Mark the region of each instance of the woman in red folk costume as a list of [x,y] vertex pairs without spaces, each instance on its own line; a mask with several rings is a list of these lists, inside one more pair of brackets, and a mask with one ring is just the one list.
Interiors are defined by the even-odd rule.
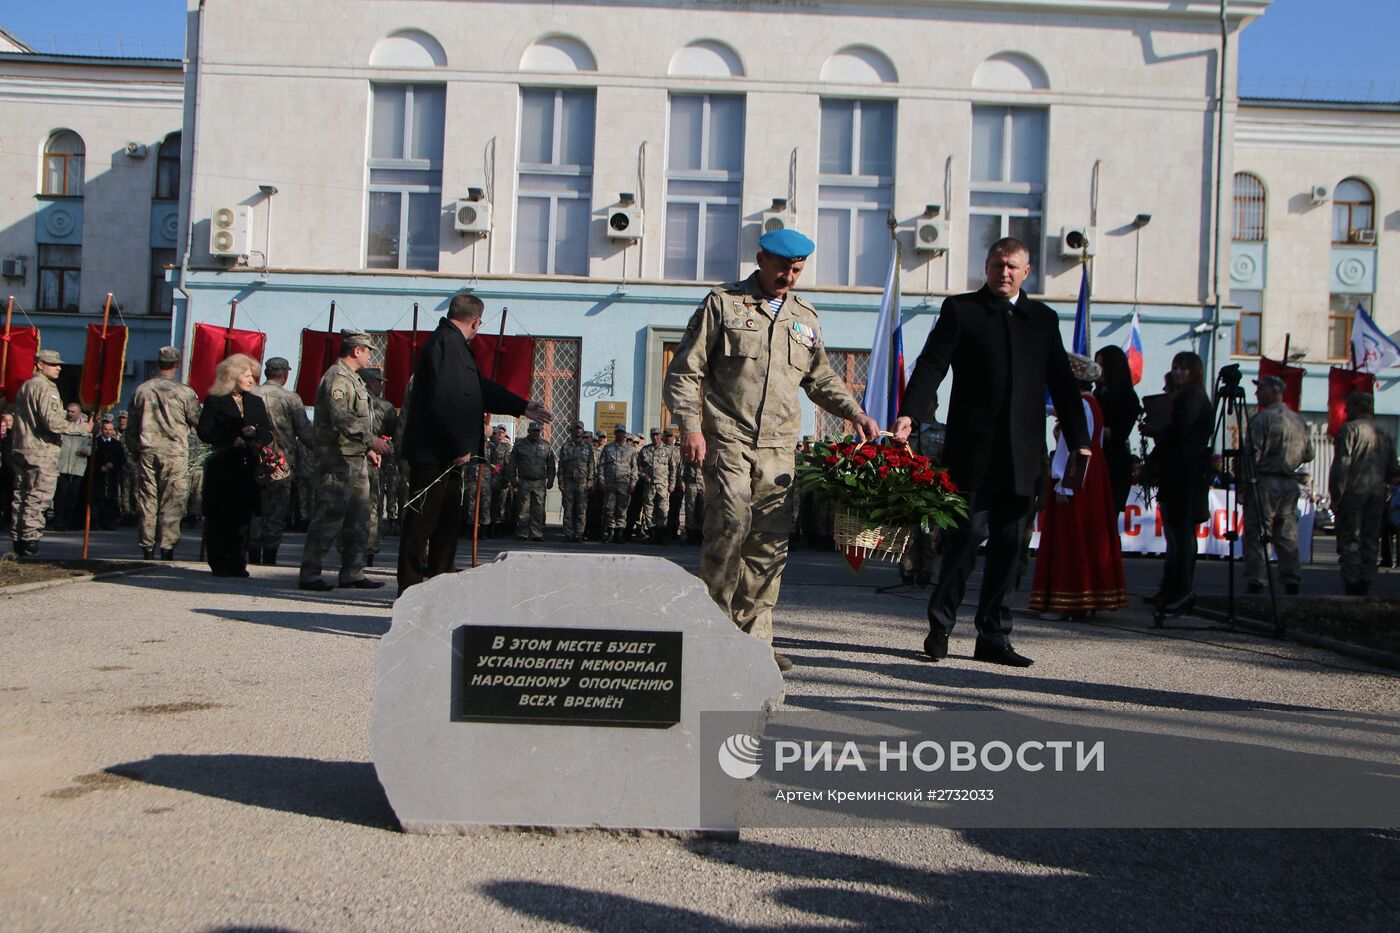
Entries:
[[1092,439],[1092,454],[1078,490],[1067,489],[1063,483],[1070,454],[1061,438],[1050,469],[1054,488],[1047,497],[1040,518],[1040,538],[1029,608],[1051,618],[1077,618],[1097,611],[1118,609],[1127,605],[1125,579],[1112,489],[1102,444],[1104,416],[1091,391],[1100,374],[1100,366],[1086,357],[1070,353],[1071,368],[1080,385],[1085,414]]

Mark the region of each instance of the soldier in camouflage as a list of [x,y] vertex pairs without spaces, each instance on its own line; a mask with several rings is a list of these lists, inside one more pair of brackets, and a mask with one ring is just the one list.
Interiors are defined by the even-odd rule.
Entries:
[[118,411],[116,424],[117,432],[123,443],[125,458],[121,468],[118,483],[118,504],[122,524],[134,522],[136,514],[137,470],[137,461],[139,457],[139,449],[127,433],[129,422],[128,411]]
[[556,458],[552,448],[542,437],[540,422],[530,422],[526,440],[516,445],[511,457],[510,478],[519,498],[516,539],[542,541],[544,531],[546,490],[553,487],[556,476]]
[[285,388],[291,364],[283,357],[274,357],[267,360],[264,368],[266,379],[258,391],[266,407],[274,440],[285,456],[292,471],[285,478],[269,481],[261,487],[261,515],[253,518],[250,537],[250,563],[272,566],[276,564],[278,551],[290,519],[293,506],[292,499],[296,473],[302,459],[302,445],[312,443],[312,432],[305,406],[299,395]]
[[670,494],[674,488],[672,461],[667,448],[663,445],[659,429],[651,429],[651,442],[637,454],[638,490],[641,500],[638,527],[639,535],[644,539],[649,538],[655,543],[659,543],[663,537]]
[[503,534],[509,514],[509,506],[512,502],[509,469],[513,446],[504,424],[494,426],[487,453],[488,461],[486,473],[489,477],[490,487],[482,489],[482,518],[491,522],[493,535]]
[[568,542],[579,542],[584,539],[588,494],[594,483],[597,470],[595,451],[592,444],[585,434],[582,421],[574,421],[571,426],[571,438],[562,445],[558,455],[558,471],[563,503],[563,522],[564,540]]
[[691,544],[699,544],[702,539],[704,504],[704,477],[702,464],[698,462],[684,462],[682,466],[681,480],[683,487],[683,499],[684,505],[680,529],[684,533],[686,541]]
[[1339,566],[1347,595],[1367,595],[1376,570],[1382,505],[1386,484],[1397,474],[1394,438],[1375,424],[1373,417],[1374,400],[1370,394],[1354,391],[1346,399],[1347,421],[1334,440],[1335,453],[1329,477],[1329,488],[1335,517]]
[[57,351],[44,350],[36,354],[35,374],[22,385],[15,398],[12,455],[15,477],[13,504],[13,551],[18,558],[36,556],[46,523],[45,512],[53,500],[58,478],[58,459],[62,437],[87,435],[87,425],[68,420],[55,382],[64,363]]
[[615,543],[622,543],[626,527],[628,503],[637,480],[636,449],[629,443],[625,426],[620,424],[615,427],[614,441],[606,445],[600,455],[598,474],[604,495],[603,508],[603,540]]
[[[383,497],[383,484],[386,473],[392,476],[393,468],[389,465],[393,458],[391,454],[382,458],[370,457],[368,466],[370,514],[369,531],[366,549],[366,566],[372,566],[380,544],[381,505]],[[383,397],[384,379],[382,371],[376,367],[366,367],[359,372],[369,393],[372,410],[372,430],[375,436],[391,439],[396,436],[399,414],[392,404]]]
[[[795,466],[794,451],[801,421],[799,388],[820,407],[853,423],[862,439],[875,439],[880,429],[862,410],[827,360],[816,309],[792,291],[815,244],[793,229],[766,232],[760,239],[756,271],[745,281],[716,287],[696,309],[666,373],[662,397],[680,425],[684,459],[705,462],[706,512],[700,571],[712,597],[740,629],[771,645],[772,617],[787,556]],[[775,653],[779,669],[790,669],[792,661]]]
[[153,559],[157,546],[162,560],[173,560],[175,548],[181,538],[181,523],[189,506],[190,490],[190,449],[200,414],[200,404],[194,390],[178,381],[181,354],[177,347],[167,346],[158,350],[158,374],[138,387],[130,404],[127,434],[137,448],[138,478],[137,506],[138,520],[138,543],[146,560]]
[[358,372],[370,364],[371,346],[369,335],[361,331],[341,330],[340,358],[325,373],[317,389],[313,430],[318,489],[314,516],[306,536],[299,574],[299,589],[324,592],[334,588],[321,577],[324,554],[339,540],[341,545],[340,587],[370,589],[382,587],[384,583],[364,577],[365,549],[369,534],[370,508],[368,468],[371,453],[377,459],[391,452],[391,445],[373,431],[373,413],[368,391]]
[[1248,591],[1256,594],[1264,591],[1267,560],[1259,529],[1248,526],[1261,516],[1263,530],[1269,534],[1278,557],[1279,573],[1288,594],[1297,594],[1301,580],[1298,546],[1298,469],[1313,459],[1314,453],[1304,421],[1283,403],[1285,383],[1275,375],[1256,379],[1258,412],[1250,421],[1247,430],[1248,445],[1254,456],[1259,500],[1255,503],[1252,489],[1246,485],[1244,549],[1245,575]]

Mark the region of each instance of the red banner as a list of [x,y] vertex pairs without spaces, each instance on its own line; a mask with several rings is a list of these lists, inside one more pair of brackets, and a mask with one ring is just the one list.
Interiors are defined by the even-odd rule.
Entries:
[[1306,371],[1303,367],[1296,367],[1261,356],[1259,367],[1259,377],[1273,376],[1281,379],[1285,384],[1283,400],[1286,405],[1295,412],[1300,412],[1301,402],[1302,381]]
[[431,335],[431,331],[405,331],[389,330],[387,334],[387,342],[384,361],[385,386],[384,391],[385,398],[396,407],[402,407],[408,382],[416,364],[417,356]]
[[214,381],[216,368],[221,361],[241,352],[261,362],[265,351],[266,335],[261,332],[240,330],[211,324],[197,323],[195,328],[189,362],[188,385],[195,390],[202,402],[205,398]]
[[470,344],[476,360],[480,374],[505,387],[516,394],[527,399],[531,398],[531,390],[534,348],[534,338],[527,336],[507,336],[503,338],[479,332]]
[[107,324],[105,331],[103,325],[89,323],[87,327],[84,361],[81,375],[79,397],[84,408],[99,410],[111,407],[120,399],[128,336],[127,326]]
[[303,329],[301,337],[301,347],[295,391],[307,406],[314,406],[318,386],[325,373],[338,358],[340,342],[340,333],[315,331]]
[[1359,391],[1373,395],[1375,378],[1371,373],[1338,368],[1329,369],[1328,402],[1329,419],[1328,426],[1328,433],[1335,437],[1346,421],[1345,405],[1347,397],[1352,391]]
[[13,327],[8,336],[0,332],[0,339],[7,343],[7,352],[1,351],[4,355],[4,372],[0,374],[0,390],[6,402],[13,403],[21,386],[34,375],[35,358],[40,346],[40,335],[35,327]]

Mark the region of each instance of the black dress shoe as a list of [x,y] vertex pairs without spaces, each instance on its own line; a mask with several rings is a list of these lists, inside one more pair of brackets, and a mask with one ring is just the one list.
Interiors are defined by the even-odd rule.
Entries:
[[341,588],[372,589],[378,589],[385,585],[383,581],[371,580],[367,578],[361,579],[341,584]]
[[1028,667],[1034,664],[1032,660],[1017,653],[1009,643],[994,642],[980,637],[976,640],[974,652],[974,660],[1016,667]]
[[334,586],[328,583],[323,579],[317,579],[309,581],[301,581],[297,584],[299,590],[318,592],[328,592],[334,590]]
[[931,661],[935,662],[948,658],[948,635],[941,633],[932,633],[925,637],[923,645],[925,653]]

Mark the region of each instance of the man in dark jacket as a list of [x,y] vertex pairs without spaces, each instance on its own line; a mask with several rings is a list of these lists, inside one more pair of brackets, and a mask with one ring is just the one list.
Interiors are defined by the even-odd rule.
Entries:
[[470,460],[482,454],[485,412],[526,417],[543,422],[552,420],[552,414],[537,402],[528,401],[481,375],[469,345],[480,325],[484,308],[480,299],[465,293],[452,297],[447,314],[422,350],[413,374],[401,462],[407,462],[409,474],[408,504],[401,512],[402,527],[397,579],[400,593],[427,578],[454,569],[457,536],[463,520],[464,483],[463,470],[476,467]]
[[948,656],[948,643],[983,536],[988,547],[975,622],[978,631],[974,659],[1014,666],[1030,666],[1031,660],[1015,652],[1010,643],[1011,613],[1002,605],[1012,585],[1021,532],[1045,448],[1045,392],[1048,387],[1069,447],[1086,459],[1091,452],[1078,390],[1063,347],[1056,312],[1020,291],[1030,269],[1029,251],[1022,242],[1008,237],[991,245],[986,262],[987,283],[980,291],[947,298],[911,375],[893,431],[898,441],[907,438],[918,415],[925,413],[951,365],[954,372],[944,451],[951,478],[968,499],[971,515],[946,534],[939,581],[929,601],[930,633],[923,647],[935,662]]

